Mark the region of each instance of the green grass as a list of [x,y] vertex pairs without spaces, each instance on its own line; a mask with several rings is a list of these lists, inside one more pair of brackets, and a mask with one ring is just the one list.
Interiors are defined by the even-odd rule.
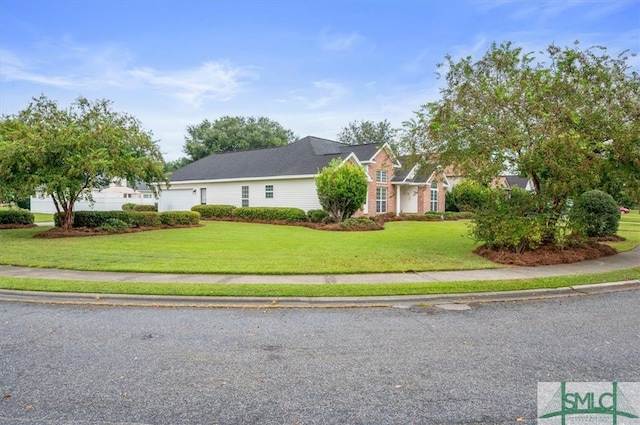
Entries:
[[[0,264],[84,270],[189,273],[322,274],[480,269],[501,267],[472,254],[474,243],[466,236],[468,221],[453,222],[387,222],[385,231],[363,232],[327,232],[298,227],[222,222],[205,222],[203,227],[106,236],[54,239],[33,238],[48,227],[0,231]],[[198,284],[117,282],[106,282],[0,277],[0,288],[38,291],[195,296],[330,297],[443,294],[551,288],[640,278],[640,268],[598,274],[515,280],[369,284]],[[640,246],[640,214],[633,212],[622,217],[619,233],[628,241],[609,243],[621,252]]]
[[226,222],[203,222],[204,227],[152,231],[128,234],[54,239],[32,237],[48,228],[4,230],[0,232],[0,264],[81,270],[151,272],[249,274],[330,274],[454,270],[495,268],[499,266],[473,254],[474,244],[467,236],[467,221],[452,222],[389,222],[384,231],[354,232],[320,231],[302,227]]
[[417,295],[484,292],[552,288],[607,282],[640,279],[640,268],[629,269],[603,273],[531,279],[533,278],[492,281],[430,282],[420,283],[356,284],[210,284],[107,282],[0,277],[0,288],[5,289],[57,292],[68,292],[110,294],[133,294],[186,296],[287,297],[353,297],[399,295]]
[[34,219],[35,223],[52,223],[54,220],[54,216],[53,214],[45,213],[31,213],[34,215]]
[[629,251],[640,245],[640,213],[638,210],[634,210],[627,214],[622,214],[618,230],[618,235],[625,237],[626,241],[613,243],[615,244],[609,244],[614,247],[620,252]]

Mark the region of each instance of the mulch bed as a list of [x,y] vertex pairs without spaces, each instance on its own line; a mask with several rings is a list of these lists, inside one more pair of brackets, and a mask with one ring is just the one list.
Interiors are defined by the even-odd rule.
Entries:
[[0,224],[0,230],[5,229],[19,229],[36,227],[38,226],[35,224],[26,224],[22,225],[18,224]]
[[110,232],[108,231],[102,231],[92,228],[80,227],[82,228],[74,228],[71,230],[67,230],[59,228],[53,228],[35,235],[34,238],[58,238],[79,237],[94,236],[107,235],[131,233],[135,233],[154,230],[183,228],[198,227],[202,227],[202,225],[178,225],[174,226],[148,227],[129,228],[117,231]]
[[611,247],[594,241],[586,246],[578,247],[570,247],[560,250],[553,246],[544,246],[538,249],[517,254],[513,252],[504,250],[497,251],[489,249],[484,246],[478,248],[473,252],[496,263],[502,264],[531,267],[548,265],[565,264],[597,259],[606,256],[617,254],[617,251]]

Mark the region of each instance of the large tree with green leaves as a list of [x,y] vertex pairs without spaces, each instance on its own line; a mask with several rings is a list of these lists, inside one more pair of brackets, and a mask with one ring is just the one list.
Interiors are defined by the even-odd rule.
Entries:
[[366,201],[366,197],[368,188],[368,183],[364,170],[359,165],[348,162],[344,162],[340,159],[334,159],[327,167],[323,168],[316,178],[316,185],[319,201],[324,210],[328,212],[332,218],[338,222],[341,222],[350,217],[363,206]]
[[454,166],[468,177],[487,184],[507,170],[530,179],[535,189],[539,211],[551,214],[544,237],[551,237],[557,218],[566,208],[569,200],[588,190],[616,181],[620,183],[626,196],[637,198],[640,193],[640,78],[625,52],[611,57],[603,46],[581,50],[577,43],[572,47],[562,48],[552,45],[539,54],[527,53],[509,43],[498,45],[494,43],[480,60],[474,61],[470,56],[456,61],[449,55],[441,66],[445,71],[446,86],[441,90],[441,100],[424,105],[417,114],[415,132],[423,136],[424,151],[438,155],[441,163]]
[[391,127],[390,122],[386,120],[378,122],[365,120],[359,121],[352,121],[341,130],[337,137],[340,142],[348,144],[355,145],[374,143],[381,145],[385,143],[394,144],[396,140],[397,130]]
[[256,117],[225,116],[214,121],[205,120],[199,124],[187,126],[187,134],[183,150],[188,157],[188,161],[192,162],[210,155],[215,154],[286,145],[295,141],[296,135],[290,130],[283,128],[280,124],[265,117],[254,118]]
[[106,100],[90,101],[80,96],[68,109],[60,108],[56,102],[42,96],[34,99],[28,107],[15,115],[3,117],[0,121],[0,189],[5,195],[22,196],[31,194],[38,188],[44,194],[51,197],[59,215],[62,228],[69,229],[73,226],[73,212],[76,201],[80,199],[91,199],[91,190],[107,186],[115,180],[124,179],[133,183],[147,183],[156,194],[160,189],[158,183],[167,183],[163,170],[163,159],[160,151],[150,132],[143,130],[139,121],[131,115],[112,111],[110,102]]

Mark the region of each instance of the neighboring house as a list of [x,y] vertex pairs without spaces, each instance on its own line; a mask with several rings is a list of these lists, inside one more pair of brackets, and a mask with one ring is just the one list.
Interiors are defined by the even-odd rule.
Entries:
[[[93,189],[92,194],[93,202],[83,199],[76,201],[74,208],[75,212],[84,210],[93,211],[100,211],[121,210],[124,203],[132,203],[144,205],[154,205],[157,201],[152,192],[146,184],[138,184],[134,189],[125,179],[112,183],[108,187],[100,189]],[[31,212],[44,213],[56,213],[55,207],[51,196],[44,196],[42,192],[37,190],[35,195],[32,195],[30,201],[30,208]]]
[[512,190],[510,189],[516,187],[530,191],[535,191],[532,183],[529,179],[517,176],[518,175],[502,175],[494,182],[494,186],[498,188],[502,188],[508,190]]
[[445,193],[448,183],[445,176],[433,169],[417,166],[404,170],[388,145],[367,144],[363,145],[349,145],[325,139],[308,136],[286,146],[212,155],[187,165],[173,172],[170,177],[170,186],[161,192],[158,206],[159,211],[176,210],[189,210],[192,206],[200,204],[224,204],[239,207],[253,206],[260,207],[295,207],[304,210],[321,209],[316,190],[315,176],[335,158],[361,165],[366,172],[369,185],[367,200],[360,214],[373,215],[388,213],[423,213],[431,210],[443,212],[445,205]]

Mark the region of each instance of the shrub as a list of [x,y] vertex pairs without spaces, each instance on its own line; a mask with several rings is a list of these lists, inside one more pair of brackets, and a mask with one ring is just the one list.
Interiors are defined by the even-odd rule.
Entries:
[[463,180],[452,189],[452,195],[449,195],[449,208],[453,208],[463,212],[473,212],[484,207],[488,201],[491,193],[491,189],[485,187],[476,182],[469,180]]
[[320,209],[317,209],[313,210],[309,210],[307,213],[307,217],[310,222],[315,223],[321,223],[330,215],[325,211]]
[[115,232],[121,231],[125,229],[129,228],[129,225],[125,222],[119,219],[113,218],[109,218],[100,226],[95,229],[100,231]]
[[445,214],[440,212],[433,211],[429,211],[424,214],[424,217],[429,220],[444,220],[445,218]]
[[153,211],[141,211],[139,212],[133,212],[128,215],[128,222],[131,227],[158,227],[162,224],[158,213]]
[[616,202],[611,195],[599,190],[594,190],[583,193],[574,203],[572,213],[572,218],[577,222],[578,226],[589,237],[598,237],[611,236],[615,235],[618,229],[620,217],[620,212]]
[[199,223],[200,217],[200,213],[196,211],[167,211],[159,213],[159,218],[162,225],[170,226],[183,225],[195,225]]
[[124,203],[122,206],[122,210],[125,211],[133,211],[136,206],[136,204],[134,203]]
[[[74,218],[73,227],[76,228],[81,227],[94,228],[98,228],[106,224],[109,219],[118,219],[128,224],[128,215],[132,213],[125,211],[76,211],[74,214]],[[56,220],[56,226],[59,226],[59,220]]]
[[445,211],[458,212],[460,211],[459,208],[457,204],[456,197],[453,191],[447,191],[445,194]]
[[549,219],[546,215],[535,213],[536,209],[534,196],[522,189],[514,188],[509,194],[499,189],[488,190],[486,205],[476,211],[474,223],[470,230],[471,236],[477,241],[484,242],[489,249],[499,250],[503,249],[517,253],[521,253],[528,249],[536,249],[542,244],[543,236],[543,223]]
[[353,217],[345,220],[339,223],[340,229],[345,230],[380,230],[384,227],[375,220],[375,219],[367,217],[359,217],[355,218]]
[[155,205],[136,205],[133,207],[133,211],[142,212],[157,212],[157,206]]
[[360,166],[348,162],[344,163],[339,159],[335,159],[330,162],[328,167],[323,168],[315,179],[317,192],[319,201],[323,209],[329,212],[332,217],[337,221],[342,221],[350,217],[364,205],[366,201],[368,186],[366,174]]
[[8,224],[29,225],[34,224],[34,215],[29,211],[18,209],[11,209],[7,210],[0,210],[0,225],[4,224]]
[[233,217],[249,221],[257,220],[274,221],[299,222],[303,222],[307,221],[307,214],[302,210],[297,208],[279,207],[242,207],[233,210]]
[[[128,227],[157,227],[161,225],[157,212],[115,211],[76,211],[74,214],[74,219],[73,228],[83,227],[92,228],[99,228],[107,224],[108,220],[119,220],[127,224]],[[58,228],[60,221],[56,213],[54,219],[55,224]]]
[[191,211],[199,212],[202,218],[231,218],[233,215],[233,210],[237,207],[230,205],[196,205],[191,208]]

